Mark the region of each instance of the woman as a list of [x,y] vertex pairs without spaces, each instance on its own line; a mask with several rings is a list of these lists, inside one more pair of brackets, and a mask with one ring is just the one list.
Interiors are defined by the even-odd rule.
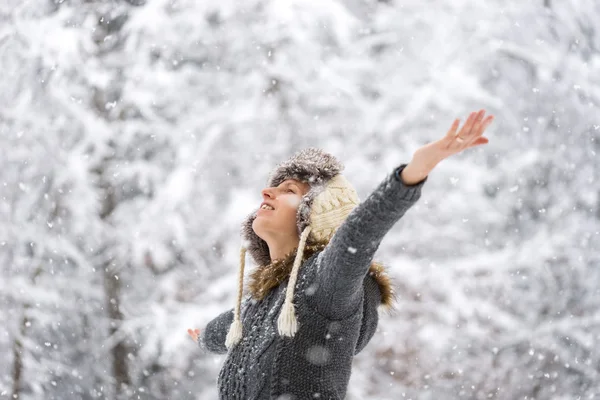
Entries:
[[[360,203],[354,189],[341,173],[343,166],[332,156],[317,149],[306,149],[279,166],[271,173],[268,187],[262,191],[264,202],[243,224],[242,234],[245,244],[241,251],[237,305],[213,319],[203,331],[189,329],[188,333],[203,349],[220,354],[228,353],[218,378],[219,396],[223,399],[341,399],[345,397],[350,376],[353,356],[359,353],[371,339],[378,325],[378,305],[391,306],[393,294],[389,281],[380,265],[372,262],[372,258],[385,234],[419,198],[430,171],[441,161],[468,148],[488,143],[483,133],[494,118],[481,111],[472,112],[458,134],[459,120],[455,120],[444,137],[417,150],[409,164],[402,164],[386,177],[364,202]],[[245,254],[248,250],[258,266],[251,276],[250,293],[242,302]]]

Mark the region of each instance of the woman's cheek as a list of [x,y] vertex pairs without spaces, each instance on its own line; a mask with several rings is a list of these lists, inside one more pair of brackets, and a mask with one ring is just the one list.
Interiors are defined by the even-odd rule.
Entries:
[[286,196],[286,198],[284,200],[286,205],[290,207],[290,208],[297,209],[300,204],[302,200],[302,198],[298,196],[294,195],[295,196]]

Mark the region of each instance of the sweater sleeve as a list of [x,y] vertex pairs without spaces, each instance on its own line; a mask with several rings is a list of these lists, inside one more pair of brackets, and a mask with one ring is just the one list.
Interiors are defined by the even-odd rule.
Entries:
[[210,351],[210,352],[218,354],[224,354],[228,351],[225,345],[225,340],[230,326],[233,321],[233,308],[221,314],[208,323],[203,331],[201,331],[198,339],[198,343],[201,349]]
[[364,283],[363,286],[364,290],[363,313],[361,327],[358,340],[356,345],[354,355],[360,353],[373,337],[377,328],[379,319],[378,312],[378,307],[381,302],[381,292],[375,279],[371,276],[367,275],[364,279]]
[[392,227],[421,196],[421,190],[428,177],[413,185],[408,185],[403,182],[400,174],[407,164],[401,164],[379,184],[373,192],[352,211],[333,236],[329,243],[319,255],[313,296],[314,306],[320,313],[332,319],[341,319],[346,318],[356,312],[362,295],[362,284],[374,255],[385,235]]

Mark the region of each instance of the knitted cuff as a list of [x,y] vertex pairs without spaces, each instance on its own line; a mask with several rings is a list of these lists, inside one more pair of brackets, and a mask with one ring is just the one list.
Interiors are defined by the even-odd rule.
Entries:
[[428,176],[419,182],[415,184],[411,185],[406,184],[403,180],[401,176],[402,170],[409,164],[402,164],[394,170],[393,176],[395,181],[400,183],[404,189],[401,195],[401,200],[412,201],[419,197],[421,193],[421,189],[424,185],[427,180],[428,180]]
[[200,334],[198,336],[198,345],[202,351],[207,352],[208,350],[206,346],[205,338],[205,334],[206,330],[202,330]]

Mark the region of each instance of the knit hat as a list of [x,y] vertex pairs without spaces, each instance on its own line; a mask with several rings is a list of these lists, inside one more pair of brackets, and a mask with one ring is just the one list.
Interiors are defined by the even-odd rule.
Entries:
[[[350,213],[360,202],[357,193],[350,183],[341,173],[344,167],[334,156],[316,148],[308,148],[298,152],[288,160],[278,165],[271,173],[267,185],[273,188],[288,179],[293,179],[310,184],[310,189],[304,196],[297,210],[296,223],[300,239],[287,287],[286,296],[278,321],[278,331],[280,335],[293,337],[297,331],[297,321],[293,302],[294,290],[306,243],[328,242],[339,227]],[[240,254],[239,280],[237,301],[234,312],[234,319],[226,338],[226,347],[230,349],[241,340],[243,334],[240,313],[242,299],[245,256],[248,251],[257,265],[264,266],[271,263],[268,244],[253,231],[252,224],[257,216],[258,208],[246,218],[242,225],[242,237],[244,242]]]

